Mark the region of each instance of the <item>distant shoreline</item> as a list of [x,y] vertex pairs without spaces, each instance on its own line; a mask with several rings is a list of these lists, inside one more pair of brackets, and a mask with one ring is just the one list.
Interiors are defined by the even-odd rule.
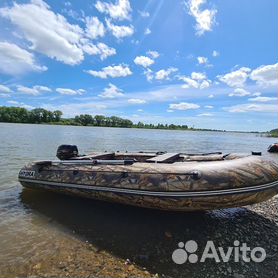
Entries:
[[251,131],[238,131],[230,130],[212,129],[189,127],[188,125],[164,124],[159,123],[157,124],[147,124],[142,122],[134,123],[131,120],[122,118],[115,116],[106,117],[102,115],[97,115],[93,116],[88,114],[83,114],[79,115],[74,118],[62,118],[62,112],[58,110],[52,112],[41,108],[37,108],[30,110],[20,107],[12,107],[0,106],[0,123],[7,123],[30,124],[52,125],[75,126],[103,127],[120,128],[134,128],[143,129],[166,130],[196,131],[219,132],[247,133],[260,134],[261,136],[272,137],[278,137],[278,129],[267,132]]
[[278,135],[272,135],[268,132],[250,131],[245,131],[225,130],[204,129],[191,128],[185,129],[171,129],[155,128],[135,127],[126,127],[106,126],[102,126],[86,125],[88,126],[78,125],[66,124],[57,122],[51,123],[36,123],[16,122],[6,122],[0,121],[0,125],[1,123],[12,124],[21,124],[26,125],[24,124],[36,125],[40,125],[45,126],[43,125],[50,126],[67,126],[72,127],[70,126],[79,127],[85,127],[106,128],[121,128],[136,129],[155,130],[159,130],[180,131],[189,131],[196,132],[194,131],[209,132],[232,133],[254,134],[257,134],[262,136],[263,137],[269,137],[278,138]]
[[45,124],[56,125],[86,126],[108,127],[131,128],[157,129],[170,130],[190,130],[219,131],[224,132],[225,130],[197,129],[193,127],[190,127],[186,124],[179,125],[175,124],[167,124],[157,123],[159,124],[144,123],[139,121],[138,123],[133,123],[131,120],[114,116],[107,117],[102,115],[97,115],[93,116],[89,114],[84,114],[78,115],[73,118],[62,118],[63,113],[59,110],[51,111],[41,108],[37,108],[30,110],[20,107],[12,107],[0,106],[0,122],[13,123]]

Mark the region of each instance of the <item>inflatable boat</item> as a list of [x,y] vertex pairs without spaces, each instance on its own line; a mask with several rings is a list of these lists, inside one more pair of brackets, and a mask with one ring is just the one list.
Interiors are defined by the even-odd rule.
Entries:
[[25,166],[19,171],[19,181],[25,187],[36,189],[42,189],[84,197],[154,209],[177,211],[209,210],[249,205],[267,200],[278,193],[278,162],[257,153],[247,154],[224,154],[220,153],[196,154],[157,152],[97,152],[82,156],[78,155],[77,147],[67,145],[58,147],[57,155],[60,160],[44,161],[36,161]]

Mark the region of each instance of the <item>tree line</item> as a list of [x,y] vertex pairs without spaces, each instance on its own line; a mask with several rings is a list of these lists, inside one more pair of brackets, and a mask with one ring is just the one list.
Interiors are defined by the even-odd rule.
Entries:
[[0,106],[0,122],[17,123],[54,124],[66,125],[89,126],[114,127],[137,128],[160,129],[178,129],[185,130],[189,129],[187,125],[163,124],[146,124],[142,122],[134,123],[130,120],[114,116],[108,117],[101,115],[97,115],[93,116],[88,114],[83,114],[76,116],[73,118],[62,118],[63,113],[59,110],[51,111],[41,108],[37,108],[30,110],[20,107],[12,107]]
[[60,122],[62,118],[62,112],[58,110],[52,112],[45,109],[39,108],[34,109],[30,111],[24,108],[18,107],[7,107],[3,106],[1,107],[0,108],[0,122],[21,123],[43,123]]
[[278,129],[272,129],[274,130],[269,131],[267,135],[269,136],[267,137],[276,137],[277,139],[278,135]]

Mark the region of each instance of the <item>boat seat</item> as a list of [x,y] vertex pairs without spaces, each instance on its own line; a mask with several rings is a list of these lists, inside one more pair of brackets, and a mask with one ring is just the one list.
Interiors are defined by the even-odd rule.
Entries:
[[147,159],[146,162],[157,163],[169,163],[174,162],[178,157],[179,159],[180,153],[166,153],[164,154],[158,155],[154,157]]
[[182,155],[179,157],[183,158],[184,161],[191,161],[189,162],[196,161],[219,161],[224,160],[225,156],[226,155],[221,154],[219,155],[192,155],[194,156],[186,155]]
[[115,156],[115,152],[104,152],[100,153],[92,153],[88,155],[84,156],[82,156],[74,158],[75,159],[81,160],[92,159],[113,159]]

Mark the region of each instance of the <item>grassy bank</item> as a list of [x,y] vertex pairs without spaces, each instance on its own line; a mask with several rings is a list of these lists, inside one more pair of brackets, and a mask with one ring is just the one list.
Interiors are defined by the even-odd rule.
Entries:
[[267,131],[267,135],[266,133],[267,137],[271,137],[278,138],[278,129],[274,129],[268,132]]

